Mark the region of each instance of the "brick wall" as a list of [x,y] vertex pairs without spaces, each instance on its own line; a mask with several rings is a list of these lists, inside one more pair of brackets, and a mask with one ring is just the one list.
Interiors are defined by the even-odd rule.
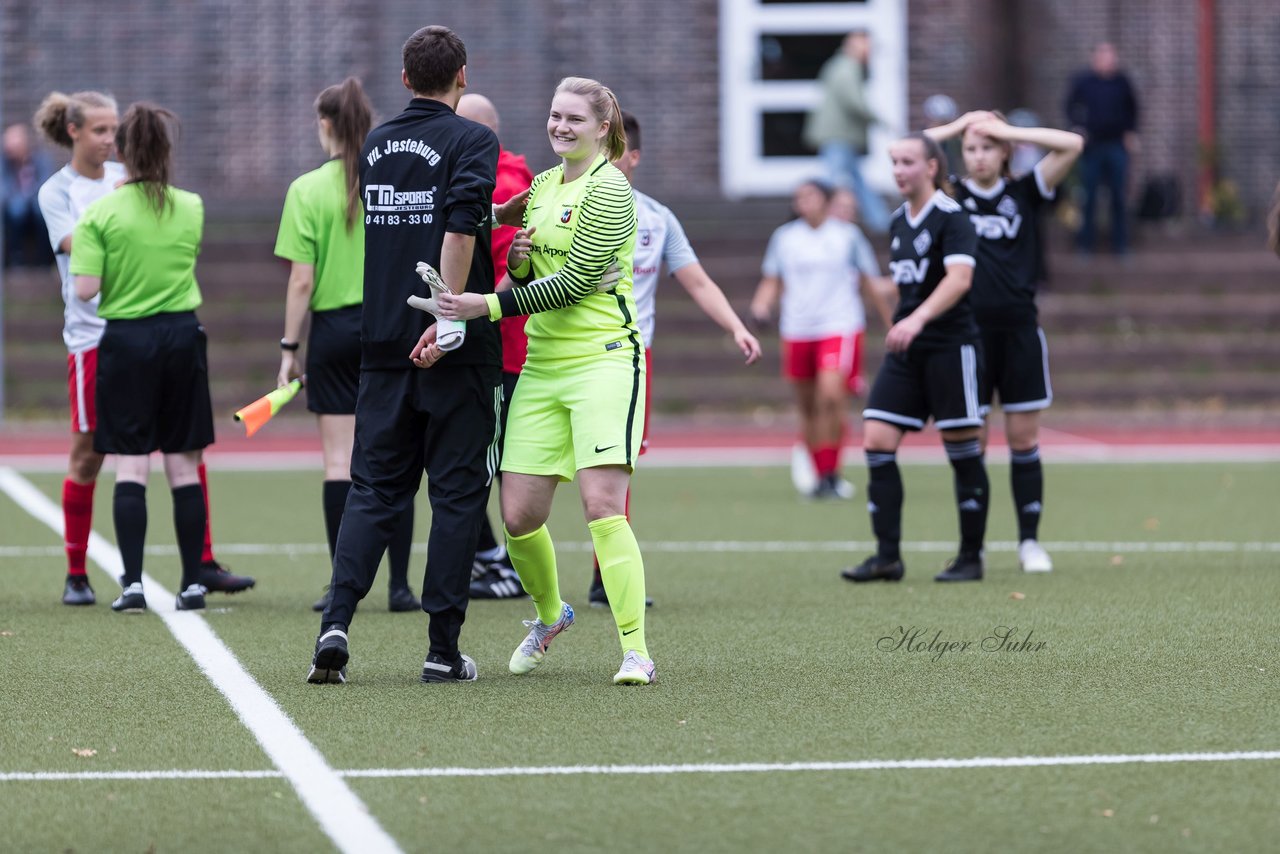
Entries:
[[[504,118],[503,140],[539,170],[553,164],[544,134],[544,115],[554,83],[565,74],[596,76],[611,86],[647,129],[644,187],[666,200],[718,199],[718,0],[654,0],[624,4],[563,0],[515,3],[480,0],[463,3],[356,0],[136,0],[124,5],[84,0],[6,0],[1,11],[5,121],[28,116],[48,90],[98,88],[113,92],[123,104],[143,97],[173,108],[184,121],[178,159],[179,182],[204,194],[214,210],[267,214],[277,209],[289,180],[320,162],[310,104],[318,90],[350,73],[362,77],[381,117],[391,116],[404,105],[399,53],[404,38],[424,22],[447,21],[469,44],[471,88],[491,96]],[[1175,172],[1192,202],[1197,172],[1197,0],[910,0],[908,5],[910,121],[921,124],[920,103],[931,92],[950,93],[962,108],[1030,106],[1049,125],[1063,123],[1061,103],[1070,73],[1086,64],[1090,45],[1105,38],[1115,42],[1142,99],[1144,149],[1135,166],[1135,186],[1149,173]],[[1280,51],[1280,19],[1269,2],[1218,0],[1218,117],[1222,175],[1236,181],[1249,208],[1264,208],[1280,172]]]

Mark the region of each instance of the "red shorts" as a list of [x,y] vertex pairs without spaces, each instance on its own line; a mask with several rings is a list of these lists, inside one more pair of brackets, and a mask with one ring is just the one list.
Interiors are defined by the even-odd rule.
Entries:
[[645,412],[641,443],[639,455],[643,455],[647,451],[650,421],[651,401],[652,367],[651,348],[645,348],[645,355],[646,370],[645,375]]
[[782,375],[791,381],[812,380],[822,371],[837,371],[846,377],[846,385],[849,391],[856,394],[862,393],[864,384],[861,375],[863,332],[859,331],[817,340],[798,341],[786,339],[782,341]]
[[97,348],[93,348],[74,354],[68,354],[68,384],[72,433],[92,433],[96,428],[96,408],[95,397],[97,354]]

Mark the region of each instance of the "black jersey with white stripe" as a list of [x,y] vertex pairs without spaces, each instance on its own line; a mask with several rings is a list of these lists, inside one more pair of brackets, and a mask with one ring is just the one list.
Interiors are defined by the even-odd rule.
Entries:
[[1039,217],[1043,208],[1054,196],[1054,190],[1046,186],[1039,165],[1029,173],[1014,180],[1002,179],[986,190],[967,178],[957,185],[957,197],[978,236],[978,259],[970,299],[978,324],[985,328],[1005,328],[1036,324],[1037,312],[1035,301],[1039,261]]
[[[905,203],[894,215],[890,225],[892,277],[899,290],[899,301],[894,317],[895,323],[907,317],[931,295],[945,276],[947,264],[976,265],[977,238],[973,227],[955,200],[938,189],[914,218]],[[928,349],[973,342],[979,334],[966,293],[949,309],[928,323],[912,343],[912,348]]]

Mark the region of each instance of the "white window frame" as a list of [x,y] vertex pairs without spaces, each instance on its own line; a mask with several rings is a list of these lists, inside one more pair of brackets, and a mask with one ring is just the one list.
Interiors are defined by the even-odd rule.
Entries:
[[887,194],[894,190],[887,154],[888,145],[907,130],[907,87],[906,0],[869,0],[863,3],[822,2],[765,4],[757,0],[719,0],[720,31],[720,153],[722,190],[728,198],[786,195],[803,181],[823,173],[817,157],[764,157],[762,149],[762,128],[764,112],[808,110],[818,103],[820,92],[817,81],[766,81],[760,79],[758,47],[761,34],[843,34],[859,28],[870,32],[873,48],[867,98],[884,123],[872,127],[869,139],[870,161],[886,163],[883,169],[863,170],[869,185]]

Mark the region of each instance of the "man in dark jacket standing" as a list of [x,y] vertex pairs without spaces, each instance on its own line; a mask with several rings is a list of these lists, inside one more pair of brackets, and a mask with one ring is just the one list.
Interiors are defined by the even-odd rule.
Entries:
[[450,29],[434,25],[416,31],[404,45],[402,80],[414,97],[402,113],[371,131],[361,153],[360,180],[365,218],[365,253],[361,375],[357,403],[352,482],[335,550],[331,601],[324,613],[308,682],[345,683],[349,628],[357,603],[370,591],[380,558],[404,507],[413,500],[425,469],[433,514],[421,606],[430,616],[430,644],[421,677],[424,682],[475,680],[476,666],[458,648],[479,524],[486,507],[496,460],[497,420],[501,397],[501,349],[497,326],[486,319],[432,325],[422,333],[427,316],[405,304],[408,297],[432,295],[414,270],[420,260],[432,265],[454,292],[492,293],[495,284],[489,233],[499,147],[492,130],[457,116],[454,110],[467,84],[465,45]]
[[1096,246],[1096,208],[1099,185],[1106,184],[1111,204],[1111,250],[1120,256],[1127,252],[1127,217],[1125,200],[1130,155],[1137,150],[1138,102],[1129,79],[1120,69],[1115,45],[1103,42],[1094,47],[1090,69],[1081,72],[1073,79],[1065,107],[1069,124],[1086,138],[1085,147],[1081,159],[1082,175],[1086,193],[1082,227],[1078,235],[1078,246],[1082,251],[1093,252]]

